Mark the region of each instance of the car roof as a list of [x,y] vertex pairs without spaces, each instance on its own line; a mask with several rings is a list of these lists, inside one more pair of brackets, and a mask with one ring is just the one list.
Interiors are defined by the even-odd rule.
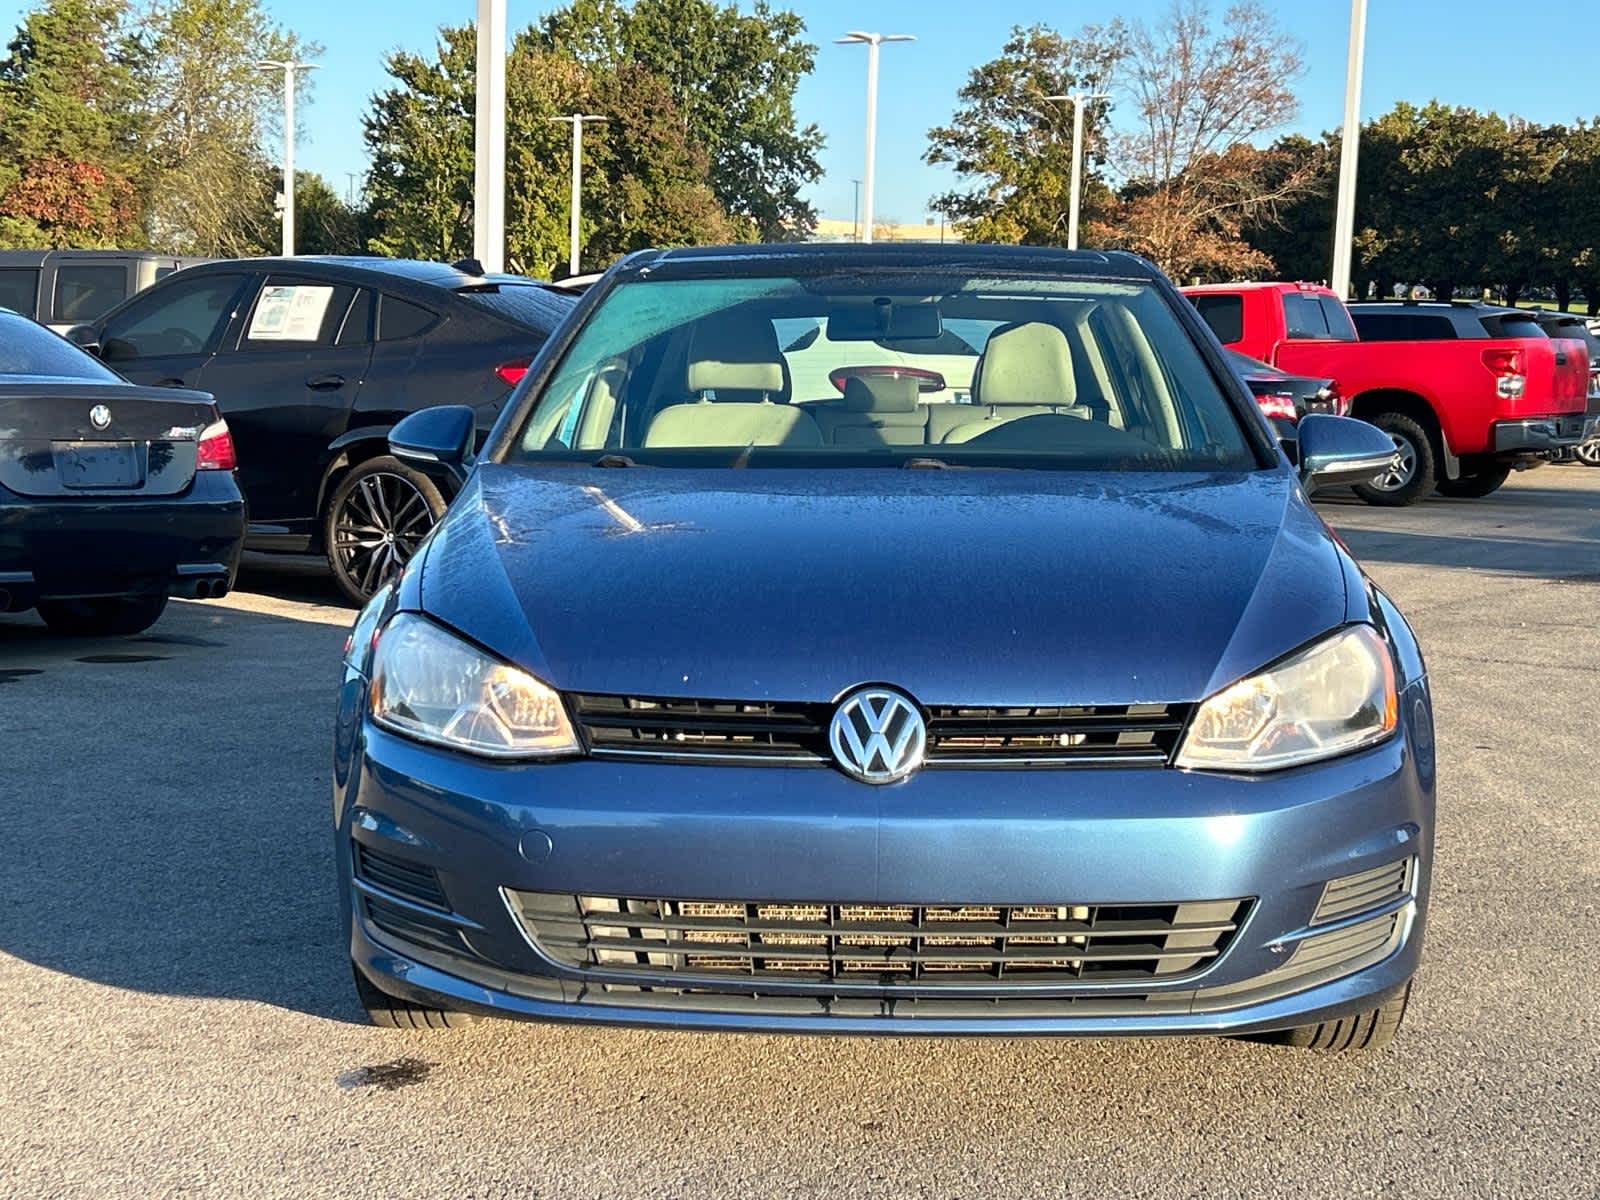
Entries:
[[1337,295],[1327,285],[1302,281],[1240,281],[1231,283],[1217,283],[1189,285],[1180,288],[1186,294],[1219,292],[1230,293],[1253,291],[1266,291],[1328,295]]
[[356,275],[455,290],[488,284],[538,285],[542,282],[518,275],[475,271],[476,263],[448,264],[434,261],[360,256],[307,255],[286,258],[282,256],[215,260],[187,270],[197,273],[224,273],[244,268],[254,271],[295,271],[317,273],[352,273]]
[[990,270],[1001,273],[1041,272],[1147,280],[1160,276],[1155,266],[1139,256],[1121,251],[1066,250],[1062,248],[975,243],[763,243],[645,250],[633,253],[613,268],[620,275],[652,274],[743,275],[779,270],[820,273],[843,270],[904,269]]
[[1472,313],[1478,315],[1498,315],[1513,314],[1533,317],[1534,313],[1530,310],[1478,301],[1454,300],[1382,300],[1378,301],[1357,301],[1348,306],[1355,312],[1364,312],[1450,311]]

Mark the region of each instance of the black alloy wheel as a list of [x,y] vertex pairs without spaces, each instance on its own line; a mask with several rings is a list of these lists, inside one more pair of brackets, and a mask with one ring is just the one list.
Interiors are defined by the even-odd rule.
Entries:
[[431,480],[389,455],[362,462],[340,482],[329,503],[326,528],[327,557],[339,587],[353,603],[362,604],[402,569],[445,510],[445,500]]

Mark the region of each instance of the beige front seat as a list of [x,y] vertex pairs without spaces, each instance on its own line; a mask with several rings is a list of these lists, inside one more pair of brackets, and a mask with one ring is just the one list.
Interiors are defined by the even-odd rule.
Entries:
[[1022,417],[1054,413],[1089,418],[1090,410],[1077,405],[1077,391],[1070,347],[1065,334],[1058,328],[1040,321],[1004,326],[991,335],[975,369],[972,388],[974,404],[985,416],[946,430],[942,439],[945,443],[965,442]]
[[661,409],[650,423],[642,443],[647,448],[696,447],[821,447],[822,435],[811,415],[788,404],[789,375],[770,319],[731,313],[710,317],[695,328],[691,336],[685,387],[697,399]]
[[924,444],[928,409],[919,403],[919,381],[911,376],[872,375],[847,378],[842,400],[808,407],[827,442],[834,445],[861,446],[918,445]]

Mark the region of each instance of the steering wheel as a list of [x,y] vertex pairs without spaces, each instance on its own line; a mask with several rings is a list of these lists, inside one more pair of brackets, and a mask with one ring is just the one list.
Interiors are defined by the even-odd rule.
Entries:
[[190,331],[177,327],[170,327],[162,330],[159,336],[164,353],[193,353],[203,349],[203,342]]

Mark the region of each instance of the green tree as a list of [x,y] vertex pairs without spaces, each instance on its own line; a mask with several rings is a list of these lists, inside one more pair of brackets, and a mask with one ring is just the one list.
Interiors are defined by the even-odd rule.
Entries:
[[[1070,188],[1073,117],[1070,104],[1045,98],[1076,92],[1104,92],[1126,51],[1126,33],[1119,24],[1104,27],[1089,26],[1070,39],[1045,26],[1014,27],[998,58],[974,68],[958,94],[961,105],[949,124],[930,130],[925,162],[952,165],[965,186],[932,198],[931,208],[946,215],[970,240],[1034,244],[1063,244],[1066,238]],[[1085,108],[1085,169],[1083,219],[1088,226],[1104,219],[1113,198],[1099,171],[1106,161],[1109,106],[1093,102]]]
[[1316,140],[1294,134],[1277,139],[1271,146],[1273,162],[1266,179],[1268,187],[1281,187],[1281,178],[1295,172],[1307,181],[1305,189],[1273,209],[1261,211],[1243,223],[1242,232],[1247,244],[1272,262],[1271,273],[1280,278],[1309,281],[1326,280],[1332,262],[1334,200],[1340,149],[1337,133],[1326,133]]
[[748,219],[764,240],[804,237],[815,228],[815,211],[799,194],[822,174],[816,156],[824,141],[816,125],[798,126],[793,97],[800,82],[813,68],[816,46],[803,40],[804,22],[794,12],[773,10],[765,0],[757,0],[748,13],[714,0],[576,0],[546,16],[532,32],[546,48],[607,75],[630,63],[662,79],[686,141],[708,155],[710,188],[728,214]]
[[[268,135],[280,131],[281,75],[258,67],[260,60],[314,57],[319,48],[303,44],[269,20],[259,0],[172,0],[150,12],[142,35],[149,59],[141,75],[148,110],[145,150],[152,176],[146,222],[151,244],[173,252],[238,256],[275,248],[277,237],[262,225],[259,195],[261,174],[268,162],[261,149]],[[303,71],[297,85],[303,94],[309,86]]]
[[138,108],[140,53],[125,0],[52,0],[26,16],[0,65],[0,246],[107,246],[139,240],[139,147],[142,125]]
[[[507,251],[511,265],[535,275],[552,274],[567,257],[570,192],[570,127],[555,118],[577,111],[606,115],[607,122],[586,128],[584,151],[583,240],[586,261],[599,264],[640,246],[731,240],[751,236],[753,225],[729,217],[708,184],[709,156],[689,139],[666,82],[639,63],[610,67],[552,51],[533,30],[516,38],[507,69]],[[389,68],[402,85],[377,96],[365,127],[374,162],[367,188],[376,229],[371,244],[383,253],[452,258],[472,253],[472,170],[475,38],[469,28],[443,29],[436,59],[391,55]]]
[[[366,253],[370,222],[365,209],[345,202],[320,174],[297,171],[295,196],[296,250],[302,254],[338,255],[358,255]],[[271,172],[273,193],[282,172]]]

